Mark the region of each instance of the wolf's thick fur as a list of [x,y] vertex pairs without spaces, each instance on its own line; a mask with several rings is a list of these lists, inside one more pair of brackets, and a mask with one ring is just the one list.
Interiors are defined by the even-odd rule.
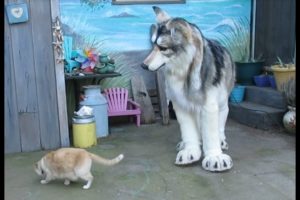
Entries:
[[106,159],[94,154],[90,153],[83,149],[75,148],[62,148],[55,151],[51,151],[44,156],[35,164],[34,168],[36,173],[44,178],[40,183],[45,184],[52,180],[59,179],[65,179],[64,184],[69,185],[71,181],[75,181],[80,178],[88,182],[82,187],[85,189],[89,189],[93,181],[93,177],[90,171],[92,164],[92,160],[100,164],[109,166],[114,165],[120,162],[124,158],[123,154],[121,154],[115,158],[110,160]]
[[155,71],[162,67],[165,75],[167,96],[172,102],[180,127],[182,140],[177,147],[178,152],[175,163],[179,165],[189,164],[198,161],[201,156],[201,141],[203,147],[204,157],[202,164],[203,168],[210,171],[222,171],[230,169],[233,166],[232,159],[221,151],[228,148],[225,138],[224,130],[228,112],[228,97],[234,85],[235,79],[235,66],[228,51],[216,41],[205,38],[198,27],[181,18],[172,18],[164,11],[159,8],[154,6],[157,24],[151,25],[151,40],[153,44],[153,48],[151,52],[143,62],[142,67],[151,71]]

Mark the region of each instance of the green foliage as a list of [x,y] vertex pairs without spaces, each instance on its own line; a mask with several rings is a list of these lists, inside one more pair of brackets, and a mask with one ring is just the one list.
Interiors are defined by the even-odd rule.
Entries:
[[218,39],[220,43],[226,47],[231,54],[234,61],[237,62],[245,62],[253,61],[255,60],[251,59],[250,44],[250,23],[247,17],[240,18],[236,19],[232,19],[232,26],[228,26],[230,31],[226,32],[221,32],[219,31],[220,36]]
[[75,41],[74,48],[77,49],[95,49],[100,53],[105,41],[106,40],[99,40],[95,39],[95,37],[90,36],[87,36],[83,37],[83,43],[76,43]]
[[281,67],[282,68],[293,68],[294,67],[294,63],[293,62],[289,63],[288,64],[283,62],[281,58],[277,56],[277,62],[274,63],[278,65],[277,66]]
[[113,87],[120,87],[128,89],[129,93],[129,96],[132,96],[131,81],[131,77],[137,72],[130,66],[134,66],[134,63],[132,63],[125,58],[125,56],[120,53],[109,53],[107,54],[115,60],[116,69],[115,67],[115,72],[117,72],[121,74],[121,76],[113,78],[108,78],[101,80],[100,84],[102,89]]

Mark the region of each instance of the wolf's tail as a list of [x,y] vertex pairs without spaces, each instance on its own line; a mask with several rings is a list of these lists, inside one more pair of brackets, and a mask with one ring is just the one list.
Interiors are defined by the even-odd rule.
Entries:
[[96,163],[102,164],[107,166],[111,166],[116,164],[120,162],[124,157],[124,156],[125,155],[121,154],[116,157],[112,159],[107,159],[97,155],[90,153],[89,153],[93,161],[98,162]]

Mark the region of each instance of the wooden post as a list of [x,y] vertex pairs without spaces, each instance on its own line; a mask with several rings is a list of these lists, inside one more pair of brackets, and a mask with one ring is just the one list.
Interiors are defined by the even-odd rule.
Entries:
[[165,87],[165,79],[164,74],[162,70],[158,70],[156,73],[156,85],[158,93],[159,103],[160,108],[160,112],[162,119],[162,124],[164,125],[168,125],[169,123],[169,113],[168,104],[166,96]]
[[[56,82],[56,86],[58,106],[60,132],[61,146],[64,147],[70,146],[69,135],[68,122],[67,109],[66,100],[65,81],[64,68],[64,64],[63,62],[59,62],[62,58],[56,48],[53,49],[54,53],[55,66]],[[57,23],[57,18],[58,20],[60,15],[59,6],[59,0],[51,0],[51,12],[52,22],[53,24]],[[60,38],[55,38],[53,35],[53,41],[55,42]]]
[[140,104],[142,113],[141,114],[141,123],[147,124],[156,122],[155,121],[155,115],[154,110],[152,105],[151,100],[148,93],[142,77],[140,76],[133,76],[133,78],[131,80],[132,91],[133,95],[134,101]]

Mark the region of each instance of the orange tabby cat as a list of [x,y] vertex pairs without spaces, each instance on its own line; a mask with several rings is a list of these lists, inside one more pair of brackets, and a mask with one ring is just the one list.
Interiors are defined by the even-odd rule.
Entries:
[[115,158],[110,160],[101,157],[91,153],[83,149],[75,148],[62,148],[55,151],[51,151],[41,158],[35,165],[35,172],[40,176],[44,178],[40,183],[45,184],[52,180],[59,179],[65,179],[64,184],[69,185],[71,181],[75,181],[80,178],[88,182],[83,186],[83,189],[89,189],[93,181],[93,177],[90,171],[92,165],[92,161],[105,165],[109,166],[114,165],[120,162],[124,158],[123,154],[121,154]]

